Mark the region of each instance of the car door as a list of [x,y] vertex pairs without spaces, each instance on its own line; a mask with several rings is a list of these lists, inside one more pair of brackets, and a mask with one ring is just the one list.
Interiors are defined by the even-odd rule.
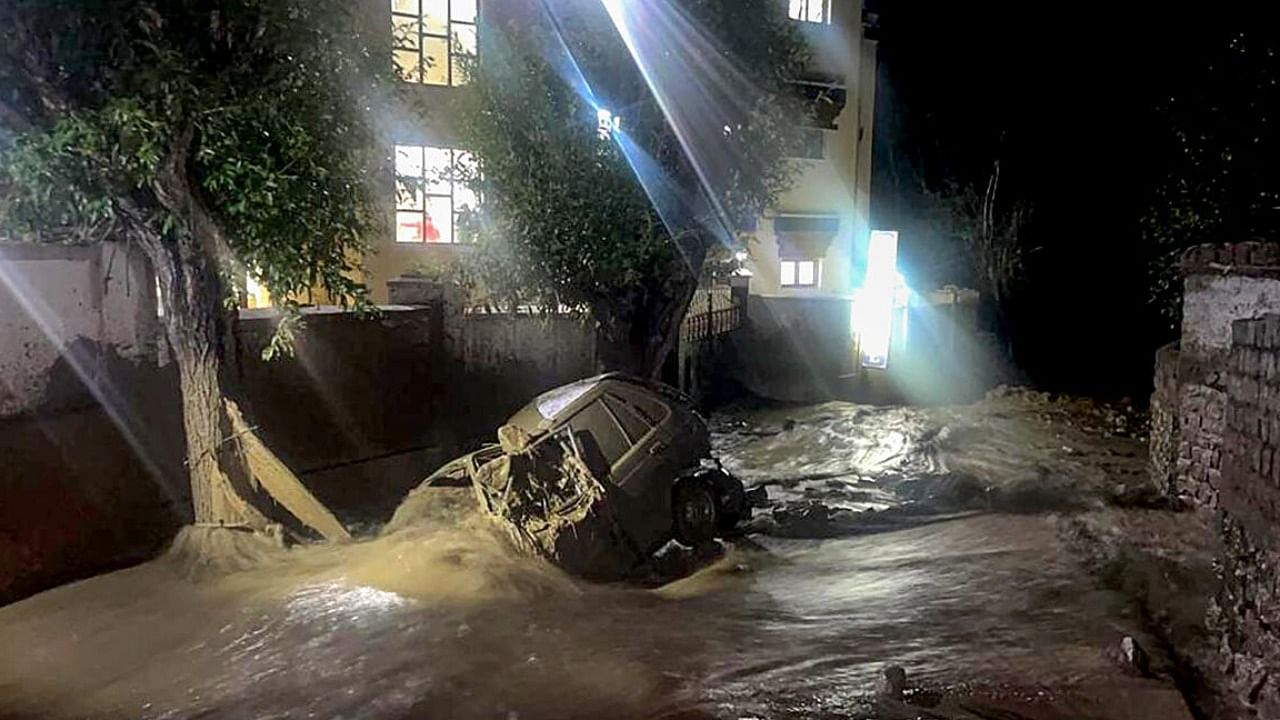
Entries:
[[602,398],[603,405],[621,429],[629,442],[630,448],[613,466],[614,481],[630,494],[637,495],[646,491],[642,486],[670,470],[667,451],[670,440],[660,429],[663,418],[652,406],[643,407],[633,394],[621,390],[614,392],[606,392]]

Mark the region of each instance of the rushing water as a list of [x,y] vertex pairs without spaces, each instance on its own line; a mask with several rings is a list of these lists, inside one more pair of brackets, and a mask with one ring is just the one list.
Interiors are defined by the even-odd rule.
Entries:
[[193,582],[166,560],[61,588],[0,610],[0,718],[63,717],[138,718],[731,718],[845,717],[865,714],[877,674],[887,662],[905,666],[916,684],[944,690],[977,686],[1029,693],[1097,681],[1114,674],[1100,650],[1135,632],[1122,603],[1097,589],[1058,550],[1052,517],[984,514],[881,533],[827,540],[760,538],[694,575],[654,590],[579,583],[544,565],[514,556],[478,517],[439,521],[346,547],[303,548],[248,572]]

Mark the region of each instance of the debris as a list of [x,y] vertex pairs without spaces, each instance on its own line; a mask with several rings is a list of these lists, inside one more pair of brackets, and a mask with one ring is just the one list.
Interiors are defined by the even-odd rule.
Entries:
[[1121,657],[1126,666],[1141,675],[1146,676],[1150,674],[1149,658],[1146,652],[1132,636],[1125,636],[1120,643]]
[[904,697],[904,693],[906,686],[906,674],[905,669],[897,665],[888,665],[882,670],[881,677],[877,680],[876,689],[876,697],[881,700],[902,701]]
[[329,509],[312,494],[298,478],[252,431],[237,405],[231,401],[225,401],[225,410],[237,440],[236,444],[247,468],[252,476],[271,497],[302,523],[314,530],[327,540],[334,541],[351,540],[351,535]]

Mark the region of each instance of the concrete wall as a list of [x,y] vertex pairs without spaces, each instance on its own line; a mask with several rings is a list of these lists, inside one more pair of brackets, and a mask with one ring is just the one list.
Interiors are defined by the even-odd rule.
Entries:
[[115,242],[89,247],[0,243],[0,347],[8,350],[0,355],[0,417],[10,417],[30,412],[83,407],[93,402],[87,386],[53,369],[61,363],[93,380],[105,371],[101,358],[92,353],[67,354],[64,350],[80,339],[111,348],[122,359],[132,361],[154,361],[159,328],[156,319],[154,282],[140,251]]
[[484,389],[484,395],[489,401],[485,412],[491,417],[506,418],[535,395],[563,384],[592,375],[595,371],[595,335],[593,323],[583,318],[566,316],[492,315],[468,314],[463,318],[464,338],[463,362],[468,386]]
[[758,396],[789,402],[815,402],[838,399],[878,403],[902,402],[935,404],[973,401],[998,382],[1003,372],[995,360],[998,354],[987,339],[976,331],[976,294],[968,292],[962,298],[917,296],[908,307],[895,309],[888,370],[860,368],[849,323],[854,306],[848,299],[829,296],[795,297],[750,296],[746,329],[733,336],[732,361],[726,368],[737,385]]
[[594,338],[590,327],[577,318],[463,314],[461,305],[448,302],[445,295],[434,291],[423,305],[383,307],[377,319],[364,319],[329,307],[309,310],[293,356],[266,363],[259,355],[271,338],[276,318],[271,311],[242,312],[238,369],[253,418],[267,442],[317,494],[350,522],[376,522],[392,512],[403,495],[439,464],[478,441],[491,441],[498,425],[538,393],[593,374]]
[[[153,278],[141,258],[109,245],[98,248],[0,246],[0,360],[5,402],[0,427],[0,602],[154,555],[189,518],[189,486],[183,463],[185,443],[175,367],[161,364]],[[346,521],[359,527],[386,519],[406,492],[442,462],[473,443],[492,439],[495,427],[536,393],[592,373],[594,341],[589,326],[564,318],[463,316],[461,305],[438,298],[420,307],[387,307],[377,318],[365,319],[329,308],[307,309],[294,356],[269,363],[260,358],[277,322],[273,310],[244,311],[235,333],[229,370],[239,378],[248,414],[267,443]]]
[[1224,374],[1226,390],[1225,439],[1221,481],[1222,583],[1211,615],[1228,663],[1224,664],[1240,702],[1262,718],[1280,717],[1280,315],[1269,315],[1262,319],[1235,321],[1231,326],[1232,342]]
[[189,512],[189,492],[182,464],[183,433],[173,370],[156,365],[157,328],[153,279],[140,253],[119,244],[92,247],[0,245],[0,603],[56,584],[148,557],[165,544]]

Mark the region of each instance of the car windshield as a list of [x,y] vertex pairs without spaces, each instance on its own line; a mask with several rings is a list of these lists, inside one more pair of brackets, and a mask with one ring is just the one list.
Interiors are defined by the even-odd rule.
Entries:
[[579,382],[568,385],[546,392],[535,399],[534,404],[539,414],[545,419],[551,420],[566,407],[582,396],[596,385],[598,381],[593,380]]

